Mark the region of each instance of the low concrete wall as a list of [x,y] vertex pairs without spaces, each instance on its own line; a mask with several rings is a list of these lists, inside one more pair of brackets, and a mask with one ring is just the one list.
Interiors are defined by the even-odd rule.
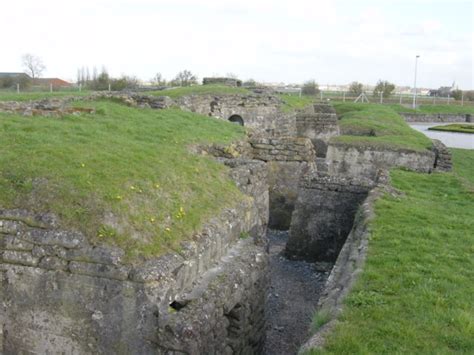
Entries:
[[350,178],[343,176],[332,176],[320,173],[307,174],[299,183],[298,197],[291,221],[290,234],[285,253],[290,259],[300,259],[312,262],[334,262],[338,255],[352,227],[355,214],[360,205],[374,184],[371,180],[360,178]]
[[[356,215],[353,226],[339,254],[325,285],[324,290],[319,300],[316,311],[328,318],[328,322],[321,327],[300,349],[300,353],[306,353],[313,349],[319,349],[323,348],[326,338],[334,328],[337,323],[337,316],[342,312],[344,299],[352,288],[363,269],[367,253],[369,237],[370,235],[369,223],[374,217],[374,206],[377,199],[391,188],[380,185],[371,190],[359,209]],[[384,183],[389,183],[388,176],[384,174]]]
[[281,108],[283,104],[279,98],[273,95],[263,94],[253,94],[249,95],[194,95],[182,97],[176,100],[177,105],[182,109],[206,115],[228,120],[233,116],[239,116],[242,120],[245,127],[248,127],[259,133],[269,136],[296,136],[295,120],[296,114],[283,112]]
[[388,169],[394,167],[401,167],[420,172],[427,173],[431,172],[434,167],[436,154],[432,151],[416,151],[400,149],[393,150],[380,148],[368,147],[360,147],[338,142],[337,143],[331,142],[329,146],[326,159],[328,166],[328,172],[331,174],[346,174],[350,176],[359,176],[374,179],[380,169]]
[[298,193],[298,183],[301,177],[308,172],[317,170],[315,162],[316,158],[314,148],[309,138],[296,138],[286,137],[284,138],[254,138],[249,141],[253,150],[252,155],[253,158],[267,162],[270,202],[270,210],[269,227],[273,229],[286,230],[290,227],[291,216],[293,211]]
[[296,117],[296,129],[298,137],[303,137],[310,138],[314,146],[318,157],[326,157],[327,148],[330,138],[340,134],[337,116],[333,107],[324,103],[318,103],[320,104],[315,104],[302,112],[298,113]]
[[45,215],[37,215],[19,210],[0,210],[0,302],[0,353],[57,353],[80,354],[103,353],[132,354],[162,354],[176,351],[186,353],[240,353],[259,352],[263,343],[263,298],[265,293],[267,258],[264,233],[268,216],[268,201],[265,164],[261,162],[239,163],[231,173],[239,181],[245,181],[241,189],[249,196],[209,221],[191,241],[183,242],[179,254],[171,254],[133,264],[123,262],[124,251],[114,247],[90,245],[82,234],[58,229],[55,219]]
[[466,122],[470,122],[471,115],[467,114],[433,114],[411,113],[400,113],[401,116],[404,117],[405,121],[410,122]]

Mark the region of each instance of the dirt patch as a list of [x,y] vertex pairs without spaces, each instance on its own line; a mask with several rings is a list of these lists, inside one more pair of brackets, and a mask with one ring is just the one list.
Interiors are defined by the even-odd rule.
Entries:
[[268,234],[270,243],[270,286],[267,293],[265,310],[267,326],[266,331],[266,340],[264,354],[268,355],[291,354],[296,354],[301,346],[310,336],[309,331],[313,314],[323,287],[329,274],[329,270],[323,271],[325,265],[310,263],[303,261],[292,261],[285,258],[282,253],[288,239],[288,231],[269,230]]

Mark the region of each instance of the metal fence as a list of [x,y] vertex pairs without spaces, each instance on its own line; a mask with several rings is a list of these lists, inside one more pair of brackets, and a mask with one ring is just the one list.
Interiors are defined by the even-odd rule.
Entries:
[[[451,97],[442,97],[422,95],[416,95],[416,105],[447,105],[470,106],[474,106],[474,101],[470,101],[463,98],[460,100],[456,100]],[[369,92],[364,94],[370,103],[393,104],[399,104],[405,106],[413,106],[413,94],[397,93],[393,94],[388,97],[384,97],[380,95],[375,96]],[[348,102],[354,102],[360,96],[349,92],[337,91],[321,91],[318,95],[320,100],[330,100]],[[288,92],[289,95],[300,95],[300,92]]]

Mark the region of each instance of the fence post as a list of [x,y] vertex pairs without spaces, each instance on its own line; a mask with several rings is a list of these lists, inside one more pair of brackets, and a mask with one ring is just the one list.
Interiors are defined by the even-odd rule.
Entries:
[[322,102],[323,98],[323,92],[321,89],[320,94],[320,99]]
[[51,82],[50,84],[50,91],[52,94],[53,90],[53,86]]
[[111,85],[109,82],[108,86],[108,90],[110,93],[111,89]]
[[20,91],[20,84],[18,83],[16,84],[17,88],[17,92],[19,95]]
[[400,96],[399,100],[399,104],[402,105],[402,94],[400,91],[400,95],[398,96]]
[[461,106],[463,106],[463,103],[464,99],[463,101],[464,95],[462,91],[461,102]]
[[383,104],[383,92],[381,92],[380,95],[380,104]]
[[83,91],[82,90],[82,83],[80,83],[79,86],[79,92]]
[[450,96],[448,93],[447,104],[448,106],[450,103]]
[[345,91],[343,91],[343,102],[345,102]]

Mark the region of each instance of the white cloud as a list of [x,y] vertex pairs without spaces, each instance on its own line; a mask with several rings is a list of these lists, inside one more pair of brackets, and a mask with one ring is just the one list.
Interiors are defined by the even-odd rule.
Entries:
[[[401,84],[410,84],[414,55],[421,54],[420,65],[428,72],[437,75],[423,78],[421,85],[429,86],[444,85],[448,77],[455,76],[463,88],[472,87],[472,25],[467,31],[465,22],[472,24],[473,18],[458,4],[460,20],[451,18],[442,11],[429,12],[441,2],[430,3],[423,1],[398,1],[395,7],[408,5],[411,11],[394,12],[394,4],[371,1],[347,2],[342,1],[276,0],[246,0],[234,1],[212,0],[96,0],[69,1],[48,0],[38,1],[18,0],[1,5],[6,15],[0,23],[0,33],[9,33],[1,38],[3,49],[0,58],[0,71],[20,70],[20,55],[29,51],[43,57],[48,67],[47,75],[74,78],[77,68],[81,66],[105,65],[114,76],[126,73],[147,79],[159,71],[168,79],[185,67],[201,75],[233,72],[245,78],[252,77],[258,80],[277,81],[301,81],[311,77],[324,82],[348,82],[354,80],[373,82],[380,78],[387,78]],[[452,0],[444,5],[447,13],[453,9]]]

